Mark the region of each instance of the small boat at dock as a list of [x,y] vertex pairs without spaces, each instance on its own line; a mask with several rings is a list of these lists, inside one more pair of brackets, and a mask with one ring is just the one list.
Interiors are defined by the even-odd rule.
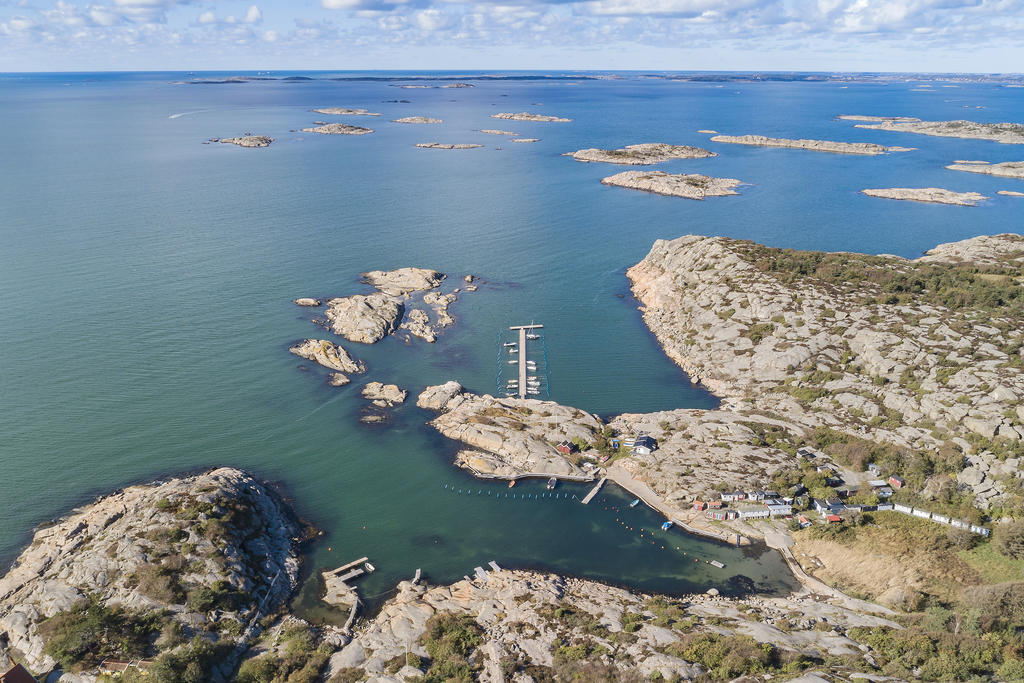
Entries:
[[528,334],[527,333],[526,338],[530,340],[535,340],[540,339],[540,335],[534,334]]
[[514,342],[507,342],[503,344],[503,346],[509,348],[517,346],[518,345]]
[[548,481],[546,487],[549,491],[555,488],[557,484],[557,480],[555,477],[551,477]]
[[666,521],[661,525],[662,530],[668,531],[673,525],[674,523],[671,521]]
[[371,573],[375,571],[375,566],[368,561],[366,562],[365,562],[363,566],[367,573]]
[[718,568],[724,568],[725,566],[724,564],[716,560],[710,560],[709,564]]
[[511,488],[515,486],[516,484],[516,480],[512,479],[514,480],[510,480],[508,484],[508,488]]
[[633,501],[629,503],[629,508],[635,508],[638,504],[639,506],[640,501],[639,499],[634,499]]

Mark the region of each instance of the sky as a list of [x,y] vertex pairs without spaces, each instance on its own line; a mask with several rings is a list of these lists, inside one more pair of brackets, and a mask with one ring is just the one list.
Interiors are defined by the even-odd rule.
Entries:
[[1024,0],[243,0],[0,0],[0,71],[383,69],[583,69],[982,72],[1024,72]]

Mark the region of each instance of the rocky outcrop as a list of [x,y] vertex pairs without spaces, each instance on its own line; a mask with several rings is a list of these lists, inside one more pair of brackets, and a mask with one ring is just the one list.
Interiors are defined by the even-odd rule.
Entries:
[[441,411],[447,408],[448,404],[457,396],[461,396],[463,389],[462,385],[455,381],[450,381],[445,384],[427,387],[417,398],[417,406],[430,410]]
[[[39,630],[42,621],[59,614],[72,615],[91,600],[103,610],[120,608],[128,621],[163,612],[164,623],[173,622],[185,640],[197,635],[234,648],[233,634],[277,608],[296,586],[299,566],[296,540],[301,534],[299,526],[279,497],[250,475],[237,469],[221,468],[208,473],[126,488],[74,511],[70,516],[39,530],[0,583],[0,651],[13,652],[35,672],[48,672],[57,662],[45,652],[45,638]],[[122,652],[118,634],[112,631],[107,639],[82,633],[78,654],[86,671],[75,681],[95,681],[94,666],[102,656],[125,659],[156,655],[154,651]],[[231,672],[234,657],[228,656],[222,668],[204,672],[203,680],[221,681]],[[155,640],[162,622],[135,622],[145,644],[147,627]],[[161,651],[160,640],[151,647]]]
[[417,143],[416,147],[420,148],[454,150],[470,149],[483,147],[483,145],[472,143],[445,143],[432,142],[428,143]]
[[491,115],[491,118],[511,120],[538,122],[571,122],[573,119],[559,117],[550,115],[544,115],[525,112],[515,113],[510,113],[504,112]]
[[868,196],[891,199],[965,206],[976,206],[977,202],[990,198],[975,192],[959,192],[938,188],[880,188],[862,190],[861,193]]
[[612,150],[591,148],[579,150],[575,152],[567,154],[577,161],[586,162],[596,162],[629,165],[650,165],[676,159],[706,158],[717,156],[717,154],[698,147],[671,145],[663,143],[643,143]]
[[481,129],[479,132],[486,134],[496,135],[515,136],[519,133],[497,129]]
[[297,305],[305,307],[317,307],[323,304],[320,299],[312,298],[298,298],[292,301]]
[[363,135],[375,132],[368,128],[346,124],[338,123],[329,124],[300,129],[304,132],[315,133],[327,135]]
[[897,147],[890,147],[869,143],[853,143],[806,139],[795,139],[773,138],[757,135],[732,136],[728,135],[716,135],[710,139],[714,142],[766,147],[782,147],[834,153],[865,155],[880,155],[888,152],[909,151],[909,148]]
[[404,117],[393,121],[397,123],[414,124],[438,124],[443,123],[443,120],[435,118],[420,116],[412,116],[408,117]]
[[268,147],[274,140],[268,136],[250,135],[227,138],[220,138],[219,142],[227,144],[233,144],[241,147],[254,148]]
[[961,162],[946,166],[947,169],[982,174],[986,174],[1000,177],[1024,179],[1024,161],[1008,162],[1003,162],[991,164],[987,162],[974,161],[965,163]]
[[516,143],[533,143],[541,141],[539,138],[516,138],[511,140],[511,142]]
[[360,361],[353,359],[344,348],[327,340],[307,339],[288,349],[293,354],[311,360],[326,368],[334,370],[340,373],[360,373],[365,372],[365,365]]
[[409,267],[388,271],[372,271],[361,274],[364,281],[373,286],[380,291],[391,296],[402,296],[417,291],[423,291],[437,288],[446,277],[444,273],[428,269]]
[[925,121],[907,118],[897,118],[874,123],[860,123],[855,126],[860,128],[920,134],[932,136],[987,140],[1007,144],[1024,144],[1024,125],[1017,123],[981,123],[964,120],[944,121]]
[[[815,667],[814,659],[861,659],[870,648],[854,640],[848,631],[854,627],[897,626],[889,619],[857,613],[813,600],[810,596],[729,598],[702,594],[676,599],[640,594],[593,582],[548,574],[504,570],[487,572],[485,579],[463,580],[443,587],[404,582],[379,613],[360,627],[351,640],[330,656],[328,675],[362,676],[380,682],[400,681],[423,675],[431,664],[428,649],[430,627],[447,619],[477,636],[469,658],[480,681],[573,680],[680,680],[703,680],[708,673],[700,664],[684,660],[682,643],[703,632],[723,645],[746,646],[757,652],[761,642],[810,659],[804,667]],[[406,660],[420,667],[405,667]],[[829,668],[817,663],[818,671]]]
[[[946,306],[934,291],[892,296],[884,283],[958,281],[976,289],[1019,272],[1024,237],[1002,234],[939,247],[918,262],[892,257],[784,251],[721,238],[688,237],[656,242],[646,258],[627,272],[648,324],[669,356],[692,377],[743,410],[785,416],[791,430],[821,427],[909,449],[937,451],[946,441],[959,439],[960,448],[990,459],[994,456],[970,445],[965,437],[1024,439],[1024,420],[1011,412],[1024,393],[1023,333],[1016,307]],[[836,272],[859,273],[854,280],[829,275]],[[972,275],[978,263],[987,269],[984,276]]]
[[442,413],[430,423],[444,436],[461,442],[476,450],[460,452],[457,464],[476,473],[502,477],[512,477],[527,473],[541,475],[586,476],[585,472],[555,450],[560,441],[576,439],[589,443],[596,440],[603,426],[597,418],[580,410],[550,402],[530,399],[498,398],[455,391],[455,385],[450,383],[440,387],[428,387],[420,396],[416,404],[423,406],[441,406]]
[[740,180],[728,178],[717,178],[699,174],[671,174],[659,171],[626,171],[600,180],[602,184],[640,190],[670,196],[701,200],[707,197],[737,195],[733,188],[741,184]]
[[436,335],[433,328],[430,323],[429,316],[426,311],[419,309],[411,309],[408,313],[406,320],[399,326],[406,330],[412,335],[422,339],[428,343],[432,343],[436,342]]
[[381,292],[368,295],[356,295],[328,300],[325,314],[332,332],[349,340],[362,343],[371,344],[394,332],[404,312],[404,305]]
[[321,108],[312,110],[312,112],[330,115],[355,115],[380,116],[380,113],[373,113],[361,108],[349,108],[331,107],[329,108]]
[[881,116],[859,115],[840,115],[835,118],[841,120],[845,120],[863,122],[885,122],[889,121],[898,122],[919,122],[920,119],[909,117],[893,117]]
[[997,191],[998,196],[999,195],[1015,197],[1024,197],[1024,192],[1014,191],[1001,190]]
[[396,385],[392,384],[385,384],[375,381],[369,383],[363,387],[361,394],[364,398],[370,401],[376,406],[382,408],[392,407],[402,403],[406,400],[407,392]]

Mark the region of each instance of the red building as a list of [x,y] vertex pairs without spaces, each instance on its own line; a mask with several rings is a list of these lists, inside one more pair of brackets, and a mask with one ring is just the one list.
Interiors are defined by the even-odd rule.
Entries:
[[566,440],[559,443],[556,448],[560,453],[568,455],[577,452],[579,449],[577,445],[570,441]]
[[890,486],[895,489],[899,489],[903,487],[905,483],[903,479],[895,475],[891,475],[888,480]]

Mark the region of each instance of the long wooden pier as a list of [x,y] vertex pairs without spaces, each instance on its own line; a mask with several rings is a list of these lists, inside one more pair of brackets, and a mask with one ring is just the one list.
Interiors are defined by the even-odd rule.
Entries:
[[532,325],[512,326],[508,329],[518,332],[518,394],[519,398],[527,398],[527,334],[528,330],[539,329],[543,328],[543,325],[531,324]]
[[607,477],[602,477],[589,493],[582,499],[581,503],[585,505],[589,503],[597,494],[607,480]]

